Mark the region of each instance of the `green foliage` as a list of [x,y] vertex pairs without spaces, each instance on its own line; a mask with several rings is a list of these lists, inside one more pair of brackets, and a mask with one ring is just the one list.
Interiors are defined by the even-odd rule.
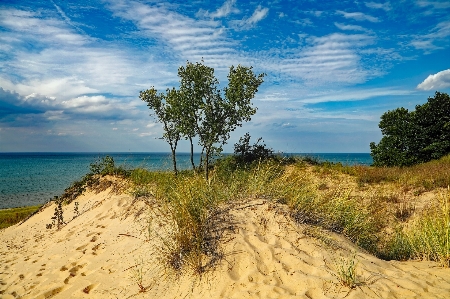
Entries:
[[371,153],[375,166],[407,166],[430,161],[434,159],[438,159],[450,153],[450,98],[448,94],[444,93],[436,92],[434,98],[429,97],[427,103],[415,106],[416,110],[410,112],[404,108],[400,108],[384,113],[379,124],[383,136],[378,145],[370,142]]
[[249,164],[255,161],[263,161],[275,157],[273,149],[267,148],[265,144],[260,144],[261,140],[263,142],[262,138],[258,138],[258,140],[252,145],[250,145],[250,136],[248,132],[244,136],[239,139],[239,142],[234,145],[234,153],[236,157],[237,162],[241,164]]
[[20,222],[26,219],[31,215],[32,215],[39,210],[41,206],[39,205],[37,206],[22,207],[18,208],[4,209],[0,210],[0,229],[8,227]]
[[198,143],[201,147],[202,159],[204,163],[205,176],[208,181],[211,160],[214,155],[221,153],[222,147],[230,137],[230,132],[241,126],[244,121],[249,121],[256,111],[251,102],[263,81],[264,74],[255,75],[250,67],[246,67],[239,65],[237,67],[231,66],[228,76],[229,84],[222,91],[219,87],[219,82],[214,74],[214,69],[198,62],[194,64],[187,61],[186,67],[180,67],[177,72],[180,79],[180,89],[167,89],[166,94],[158,93],[154,87],[140,93],[140,97],[155,113],[156,119],[163,123],[164,133],[163,137],[171,146],[174,168],[174,172],[177,173],[176,166],[175,151],[179,140],[183,137],[190,140],[191,150],[191,165],[195,169],[193,158],[193,138],[198,136]]

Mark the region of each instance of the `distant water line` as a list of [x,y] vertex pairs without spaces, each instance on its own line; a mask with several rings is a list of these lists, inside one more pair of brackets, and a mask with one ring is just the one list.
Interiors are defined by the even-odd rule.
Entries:
[[[55,196],[61,195],[66,188],[89,172],[89,165],[101,157],[109,155],[114,158],[116,165],[120,165],[128,169],[140,167],[150,170],[172,170],[171,157],[169,153],[0,153],[0,208],[7,208],[43,204]],[[288,155],[314,157],[321,161],[340,162],[344,164],[357,164],[370,165],[372,161],[369,154],[290,154]],[[177,165],[179,169],[191,169],[190,153],[179,153],[177,157]],[[194,161],[198,164],[201,154],[194,154]]]

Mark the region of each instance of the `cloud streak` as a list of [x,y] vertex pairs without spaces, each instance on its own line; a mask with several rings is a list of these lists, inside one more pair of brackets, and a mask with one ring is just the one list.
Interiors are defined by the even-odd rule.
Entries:
[[375,23],[375,22],[379,22],[379,19],[370,15],[362,13],[363,12],[351,12],[351,13],[339,10],[338,9],[337,13],[341,15],[345,18],[348,19],[352,19],[358,21],[367,21]]
[[260,5],[258,5],[258,6],[253,13],[248,19],[244,19],[241,24],[244,26],[249,27],[255,26],[256,24],[265,18],[268,14],[269,10],[268,8],[264,8]]
[[207,10],[205,11],[201,10],[198,14],[204,17],[217,18],[222,18],[230,15],[231,14],[236,14],[240,12],[235,6],[236,2],[236,0],[226,0],[223,5],[215,11],[211,13],[210,14]]

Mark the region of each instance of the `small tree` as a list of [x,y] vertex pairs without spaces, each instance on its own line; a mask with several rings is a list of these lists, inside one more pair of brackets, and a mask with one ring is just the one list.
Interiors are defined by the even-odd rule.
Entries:
[[167,89],[165,94],[163,93],[158,93],[156,89],[153,87],[140,93],[140,99],[146,102],[148,107],[153,110],[155,119],[163,124],[164,133],[162,139],[166,140],[170,146],[171,150],[174,173],[177,174],[176,153],[178,142],[181,138],[180,124],[181,124],[180,114],[181,112],[179,96],[179,92],[173,88],[174,89]]
[[209,168],[209,163],[212,155],[222,151],[222,146],[227,143],[230,137],[230,133],[238,127],[241,127],[243,122],[251,120],[251,116],[256,113],[256,109],[252,106],[251,102],[263,81],[265,74],[255,75],[251,67],[246,67],[239,65],[237,67],[231,66],[228,76],[229,81],[228,86],[224,88],[224,98],[218,89],[213,89],[210,95],[204,103],[203,112],[204,112],[199,134],[200,144],[203,148],[205,153],[205,176],[208,180]]
[[383,136],[378,145],[370,142],[371,153],[375,166],[407,166],[428,161],[439,158],[450,153],[450,98],[448,94],[436,92],[434,98],[428,98],[428,102],[422,105],[416,105],[416,110],[410,112],[404,108],[400,108],[384,113],[379,124]]
[[178,69],[178,75],[180,78],[180,103],[181,111],[180,115],[181,121],[180,126],[180,130],[184,137],[190,141],[190,157],[192,168],[196,170],[193,157],[194,149],[193,138],[199,134],[201,121],[204,116],[204,104],[213,95],[217,92],[219,82],[215,77],[213,68],[203,65],[203,62],[193,64],[188,61],[186,67],[182,66]]
[[228,75],[229,83],[222,91],[219,87],[219,82],[214,75],[214,69],[199,63],[194,63],[187,62],[187,66],[178,68],[178,75],[180,79],[180,90],[167,90],[166,94],[158,94],[155,88],[140,92],[140,98],[147,103],[150,109],[154,110],[156,119],[162,123],[165,131],[163,137],[171,147],[175,173],[176,165],[175,153],[178,141],[183,137],[190,141],[191,149],[191,163],[194,170],[196,168],[193,159],[193,138],[198,137],[198,143],[202,148],[202,161],[204,161],[205,176],[208,180],[209,172],[209,166],[212,156],[222,151],[222,147],[228,140],[232,131],[241,126],[244,121],[249,121],[256,111],[251,102],[263,81],[264,74],[254,75],[252,67],[232,66]]

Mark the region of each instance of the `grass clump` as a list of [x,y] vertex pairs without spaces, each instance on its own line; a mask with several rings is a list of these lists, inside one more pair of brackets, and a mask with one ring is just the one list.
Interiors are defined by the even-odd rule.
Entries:
[[450,267],[450,193],[445,196],[440,194],[440,207],[427,213],[416,221],[411,229],[406,232],[412,249],[413,258],[430,260],[439,262],[443,267]]
[[440,201],[439,206],[431,208],[418,217],[408,226],[404,228],[398,227],[393,235],[388,240],[382,257],[389,259],[401,260],[414,259],[437,261],[444,267],[450,267],[450,192],[445,195],[439,195]]
[[225,202],[228,192],[219,182],[211,183],[207,181],[200,175],[193,172],[182,172],[175,176],[171,173],[165,172],[152,173],[142,169],[133,171],[130,177],[134,187],[132,193],[136,196],[144,196],[135,190],[146,190],[145,196],[150,197],[155,203],[152,208],[152,223],[157,222],[162,229],[158,231],[152,231],[161,241],[161,246],[156,250],[169,273],[179,274],[184,273],[193,273],[201,275],[215,266],[222,257],[219,246],[219,241],[229,228],[229,221],[225,208],[219,208],[219,204]]
[[358,284],[359,283],[356,272],[357,262],[357,261],[354,255],[352,259],[347,259],[341,258],[340,262],[337,266],[337,274],[341,284],[351,289],[355,288]]
[[8,227],[18,223],[26,219],[31,215],[38,211],[41,206],[42,205],[38,205],[36,206],[21,207],[17,208],[5,209],[0,210],[0,229]]

